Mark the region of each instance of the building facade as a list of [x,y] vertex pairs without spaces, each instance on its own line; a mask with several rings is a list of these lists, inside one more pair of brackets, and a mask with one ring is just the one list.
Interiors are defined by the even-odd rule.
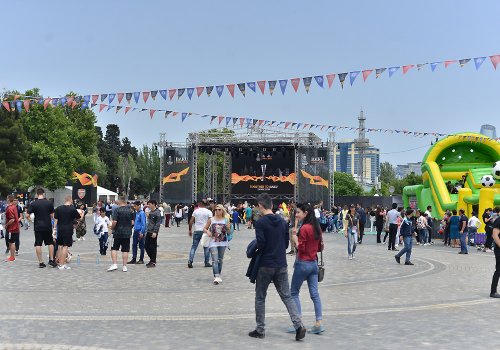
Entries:
[[363,178],[363,183],[373,186],[377,184],[380,173],[380,150],[372,145],[370,145],[364,150],[363,165],[363,175],[359,174],[358,170],[359,164],[359,150],[356,146],[356,140],[341,140],[337,145],[334,160],[334,170],[338,172],[350,173],[359,183]]
[[402,179],[413,172],[416,175],[422,175],[421,167],[422,163],[420,162],[416,162],[418,163],[410,163],[401,165],[397,165],[395,168],[395,174],[397,179]]

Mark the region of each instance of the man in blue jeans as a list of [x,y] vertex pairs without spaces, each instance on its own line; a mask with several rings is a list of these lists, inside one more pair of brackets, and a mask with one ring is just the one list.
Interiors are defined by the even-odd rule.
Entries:
[[[146,231],[146,217],[144,212],[141,208],[141,203],[139,201],[134,202],[134,206],[136,213],[134,224],[134,228],[132,248],[133,257],[127,264],[144,264],[145,241]],[[140,257],[137,262],[137,255],[138,245],[140,250]]]
[[285,305],[287,309],[296,331],[295,339],[298,341],[304,338],[306,333],[306,329],[299,315],[297,305],[291,296],[289,285],[286,255],[286,250],[289,244],[289,238],[288,227],[285,221],[279,215],[275,215],[272,210],[272,202],[271,197],[267,194],[261,194],[257,198],[258,207],[261,215],[259,220],[254,223],[256,234],[257,248],[261,255],[256,281],[255,309],[257,326],[255,330],[249,333],[250,337],[262,339],[265,338],[265,303],[268,287],[272,281],[282,301]]
[[[193,268],[193,263],[195,254],[203,233],[204,228],[209,220],[213,215],[212,211],[206,208],[208,205],[208,201],[204,199],[198,203],[198,207],[194,211],[189,222],[189,237],[193,236],[193,241],[189,256],[188,264],[188,268]],[[203,247],[204,253],[204,257],[205,267],[212,267],[212,264],[209,263],[209,259],[210,255],[208,247]],[[194,236],[192,229],[194,224]]]
[[461,251],[457,253],[460,254],[468,254],[467,244],[468,236],[468,227],[467,229],[468,219],[466,215],[465,214],[465,210],[460,208],[459,212],[460,216],[459,225],[460,235],[460,239]]
[[413,234],[414,230],[413,230],[411,218],[413,214],[413,209],[407,209],[405,213],[405,218],[401,224],[400,231],[400,235],[403,236],[404,247],[395,257],[396,261],[399,265],[401,256],[406,253],[405,265],[415,265],[411,261],[412,244],[413,240]]

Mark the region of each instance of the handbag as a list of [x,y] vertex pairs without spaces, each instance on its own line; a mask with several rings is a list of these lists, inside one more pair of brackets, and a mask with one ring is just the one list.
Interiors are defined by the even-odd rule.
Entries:
[[211,237],[210,237],[205,233],[203,233],[201,239],[200,238],[200,243],[202,246],[203,247],[208,247],[210,243]]
[[[232,240],[233,238],[234,230],[233,226],[232,226],[229,221],[230,227],[229,232],[226,232],[226,235],[228,242]],[[228,220],[226,217],[226,225],[228,224]]]
[[320,255],[320,261],[318,261],[318,282],[322,282],[324,278],[325,269],[324,268],[323,255],[321,250]]

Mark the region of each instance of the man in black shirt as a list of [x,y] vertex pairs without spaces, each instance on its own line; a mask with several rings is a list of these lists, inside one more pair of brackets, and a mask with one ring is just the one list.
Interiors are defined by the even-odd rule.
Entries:
[[127,272],[127,266],[128,255],[130,248],[130,239],[132,235],[132,229],[134,225],[133,212],[123,197],[120,197],[118,201],[118,207],[112,212],[112,218],[113,244],[111,250],[112,264],[107,271],[112,271],[117,270],[117,251],[121,248],[123,265],[122,270],[123,272]]
[[71,268],[65,264],[68,253],[68,248],[72,246],[73,240],[74,221],[78,218],[80,218],[78,211],[74,208],[71,196],[66,196],[64,204],[55,209],[54,214],[54,230],[57,230],[57,243],[59,247],[58,252],[58,268],[62,270]]
[[40,188],[36,190],[37,200],[31,203],[28,209],[28,214],[34,214],[34,229],[35,241],[34,245],[40,268],[46,267],[42,257],[42,243],[48,246],[49,254],[49,265],[54,267],[57,265],[54,261],[54,248],[52,234],[52,219],[54,215],[54,208],[51,202],[44,198],[44,190]]
[[460,239],[461,247],[461,251],[457,254],[468,254],[467,244],[468,230],[467,226],[468,222],[468,218],[465,214],[465,210],[460,208],[459,212],[460,216],[459,225]]
[[[497,291],[498,284],[500,276],[500,215],[493,223],[492,235],[495,244],[494,251],[496,262],[496,269],[493,276],[492,281],[491,288],[490,297],[495,298],[500,298],[500,294]],[[495,213],[500,213],[500,207],[495,207]]]

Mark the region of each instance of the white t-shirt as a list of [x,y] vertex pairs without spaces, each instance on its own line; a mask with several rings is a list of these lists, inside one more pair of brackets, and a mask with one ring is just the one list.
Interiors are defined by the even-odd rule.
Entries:
[[432,215],[430,211],[427,210],[427,211],[424,212],[428,215],[428,218],[432,219]]
[[160,206],[158,209],[159,209],[161,217],[165,216],[164,215],[164,211],[163,207]]
[[397,224],[397,219],[401,217],[401,214],[395,209],[391,209],[387,214],[389,224]]
[[318,220],[321,216],[321,213],[319,208],[315,208],[317,209],[314,209],[315,216]]
[[474,227],[478,228],[480,225],[480,221],[476,216],[472,216],[469,220],[468,223],[468,227]]
[[195,219],[194,226],[194,231],[203,231],[209,218],[212,218],[213,215],[211,211],[206,208],[197,208],[193,213],[194,221]]
[[104,233],[108,233],[108,229],[110,224],[110,220],[107,216],[101,217],[103,216],[99,216],[96,220],[96,225],[98,225],[99,229],[102,227],[102,232]]

